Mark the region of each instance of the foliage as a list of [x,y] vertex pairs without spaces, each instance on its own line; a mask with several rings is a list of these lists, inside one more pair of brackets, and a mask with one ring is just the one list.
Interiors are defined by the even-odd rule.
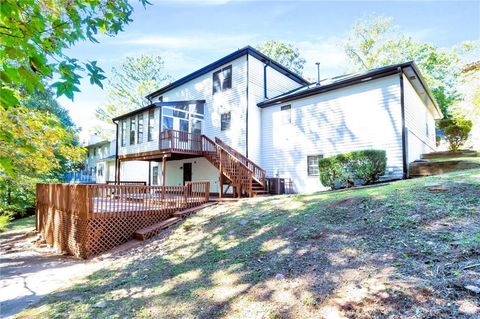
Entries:
[[452,151],[458,151],[460,147],[464,145],[464,144],[468,138],[469,134],[472,129],[473,123],[469,120],[462,117],[450,117],[442,119],[439,123],[439,127],[444,135],[449,144],[449,149]]
[[257,49],[272,59],[301,76],[303,71],[306,60],[302,58],[299,51],[296,47],[289,43],[278,41],[273,40],[269,40],[260,45],[257,45],[256,48]]
[[355,23],[343,47],[352,67],[352,71],[363,71],[387,65],[400,63],[412,60],[416,62],[444,115],[449,115],[449,106],[462,98],[457,91],[458,78],[461,71],[462,58],[478,49],[478,44],[466,42],[450,49],[441,49],[429,43],[417,41],[401,33],[392,25],[393,19],[380,16],[370,16]]
[[386,152],[383,150],[360,150],[325,158],[319,160],[319,166],[320,178],[323,185],[334,189],[354,185],[356,180],[360,180],[365,184],[371,184],[377,182],[381,175],[385,174],[386,164]]
[[452,116],[456,117],[460,116],[472,121],[473,125],[469,138],[468,145],[473,147],[475,149],[480,149],[480,60],[476,60],[476,61],[466,64],[463,68],[460,76],[459,91],[464,98],[460,101],[452,105]]
[[[28,207],[33,206],[35,185],[37,182],[55,179],[60,172],[67,169],[82,159],[84,152],[83,148],[76,145],[76,131],[65,127],[59,118],[47,110],[19,106],[7,109],[0,108],[0,157],[0,215],[7,215],[15,217],[22,216]],[[21,104],[29,104],[27,101]]]
[[[6,0],[1,0],[0,31],[1,38],[0,55],[0,77],[1,81],[0,98],[2,108],[7,109],[11,107],[20,105],[20,99],[25,98],[36,90],[43,92],[47,86],[45,80],[54,80],[53,87],[57,96],[65,95],[73,100],[74,93],[79,91],[78,86],[82,73],[86,73],[91,83],[102,87],[102,81],[105,77],[101,68],[97,66],[96,61],[90,61],[83,63],[72,57],[66,55],[64,51],[79,41],[88,39],[93,42],[98,42],[95,37],[99,31],[112,37],[122,30],[124,26],[130,22],[133,8],[126,0],[109,1],[105,0],[83,0],[65,1],[61,0],[47,1],[26,0],[22,1]],[[145,6],[148,0],[139,0]]]
[[109,79],[106,87],[109,98],[109,103],[102,107],[97,108],[96,113],[97,118],[107,123],[112,124],[111,119],[114,117],[146,105],[150,103],[145,97],[148,93],[150,93],[164,85],[171,77],[166,73],[163,59],[159,56],[142,55],[138,57],[127,57],[118,68],[112,68],[112,75]]
[[2,232],[6,231],[11,220],[11,217],[7,215],[0,215],[0,232]]

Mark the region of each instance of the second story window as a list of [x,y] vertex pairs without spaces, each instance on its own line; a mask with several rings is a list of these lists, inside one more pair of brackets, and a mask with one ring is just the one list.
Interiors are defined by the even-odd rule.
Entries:
[[231,65],[217,71],[213,73],[213,94],[224,91],[231,88],[232,86],[232,67]]
[[135,116],[132,116],[130,119],[130,140],[129,138],[130,145],[136,144],[135,143],[136,125]]
[[143,143],[143,117],[144,117],[143,113],[138,115],[138,119],[137,136],[137,143]]
[[155,114],[153,109],[149,111],[148,116],[148,130],[147,135],[148,141],[153,141],[154,122],[154,118]]
[[281,106],[281,112],[282,124],[290,124],[291,122],[291,105]]
[[126,120],[122,120],[121,123],[121,145],[122,147],[126,146],[127,134],[127,124]]
[[229,129],[230,128],[231,120],[231,112],[229,112],[221,114],[221,130],[224,131]]

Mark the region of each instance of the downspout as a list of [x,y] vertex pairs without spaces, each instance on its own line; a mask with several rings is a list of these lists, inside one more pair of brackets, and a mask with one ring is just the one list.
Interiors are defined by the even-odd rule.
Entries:
[[248,159],[248,155],[249,133],[249,56],[247,53],[246,58],[247,69],[246,74],[246,156]]
[[116,137],[115,156],[115,184],[119,184],[119,178],[120,170],[118,160],[118,141],[119,131],[118,122],[113,121],[116,126]]
[[267,61],[264,66],[264,98],[265,100],[268,99],[267,92],[267,67],[268,67],[270,63],[271,62]]
[[408,148],[406,132],[405,115],[405,107],[404,88],[403,73],[403,69],[399,66],[397,70],[398,71],[400,83],[400,101],[401,107],[402,129],[402,150],[403,172],[403,177],[404,179],[408,178],[409,174],[407,159],[407,146]]

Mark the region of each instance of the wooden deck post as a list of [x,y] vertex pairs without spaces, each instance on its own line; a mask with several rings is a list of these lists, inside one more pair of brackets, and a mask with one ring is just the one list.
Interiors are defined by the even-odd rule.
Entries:
[[166,158],[164,155],[162,158],[162,192],[162,199],[166,198],[165,197],[166,179]]
[[223,175],[222,158],[222,153],[220,150],[219,155],[219,170],[220,174],[219,187],[219,198],[222,198],[223,196]]
[[222,198],[223,196],[223,174],[224,173],[220,172],[219,185],[219,198]]

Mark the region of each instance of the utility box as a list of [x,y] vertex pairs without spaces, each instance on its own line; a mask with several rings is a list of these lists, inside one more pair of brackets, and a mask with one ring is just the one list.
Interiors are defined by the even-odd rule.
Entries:
[[275,195],[284,194],[285,194],[285,179],[283,178],[268,178],[268,186],[269,194]]

